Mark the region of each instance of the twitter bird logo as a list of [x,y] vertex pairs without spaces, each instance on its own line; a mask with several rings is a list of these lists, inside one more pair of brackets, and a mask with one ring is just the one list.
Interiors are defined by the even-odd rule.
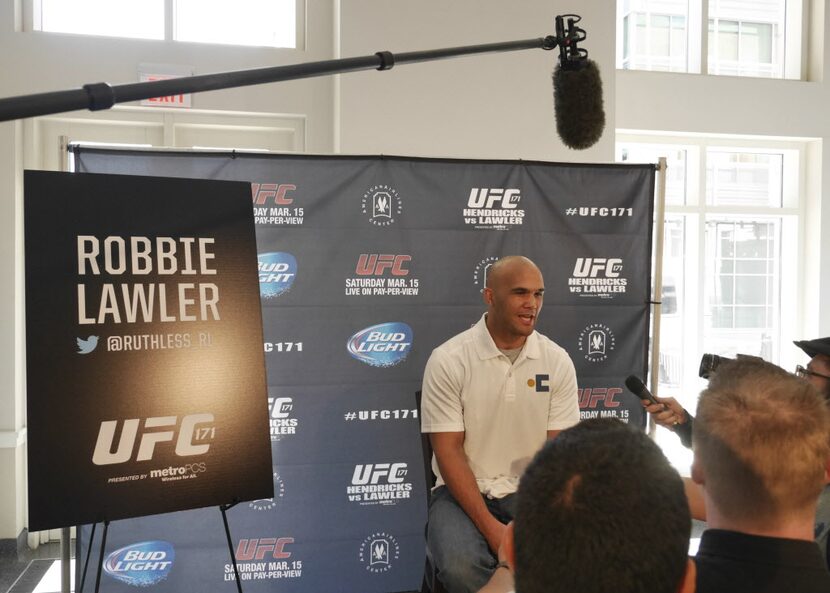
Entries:
[[98,336],[91,335],[85,340],[81,338],[76,338],[78,349],[78,354],[88,354],[95,350],[98,344]]

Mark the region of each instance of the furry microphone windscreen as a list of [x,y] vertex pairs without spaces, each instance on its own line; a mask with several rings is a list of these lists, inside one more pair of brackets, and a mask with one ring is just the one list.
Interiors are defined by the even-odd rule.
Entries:
[[583,68],[577,69],[563,69],[558,63],[553,73],[554,103],[557,132],[563,143],[570,148],[580,150],[589,148],[599,140],[605,127],[605,117],[602,94],[602,84],[598,67],[592,60],[587,60]]

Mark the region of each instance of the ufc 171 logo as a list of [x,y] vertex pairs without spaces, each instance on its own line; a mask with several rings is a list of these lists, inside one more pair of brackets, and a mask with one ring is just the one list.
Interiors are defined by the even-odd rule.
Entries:
[[[185,415],[179,425],[177,416],[153,417],[144,420],[140,438],[138,437],[141,419],[128,419],[123,421],[117,447],[113,453],[112,447],[119,420],[105,421],[101,423],[92,459],[95,465],[109,465],[127,462],[132,458],[137,439],[139,443],[135,461],[146,461],[152,459],[157,444],[175,441],[175,454],[183,457],[205,454],[209,449],[210,443],[200,444],[213,439],[215,435],[215,426],[206,426],[214,422],[214,414],[205,413]],[[169,430],[149,430],[147,429],[170,428]]]
[[622,269],[622,259],[616,258],[577,258],[572,276],[579,278],[584,277],[596,278],[601,272],[605,278],[618,278]]
[[467,208],[490,209],[497,208],[512,209],[516,209],[521,198],[520,189],[482,188],[472,188],[469,196]]
[[294,406],[292,397],[280,397],[278,398],[269,398],[269,402],[271,405],[271,418],[280,419],[288,418]]
[[404,266],[412,259],[410,255],[376,254],[360,254],[355,271],[357,275],[364,276],[371,275],[380,276],[388,269],[393,276],[405,276],[409,274],[409,270]]
[[403,483],[408,472],[407,463],[382,463],[380,464],[360,464],[355,466],[352,482],[353,485],[378,484],[383,477],[389,484]]

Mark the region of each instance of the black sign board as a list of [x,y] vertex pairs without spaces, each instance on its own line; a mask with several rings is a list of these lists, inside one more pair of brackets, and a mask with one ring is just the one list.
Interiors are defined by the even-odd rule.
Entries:
[[29,528],[37,530],[167,512],[273,496],[273,484],[256,249],[249,184],[239,182],[25,171],[25,229],[29,493]]

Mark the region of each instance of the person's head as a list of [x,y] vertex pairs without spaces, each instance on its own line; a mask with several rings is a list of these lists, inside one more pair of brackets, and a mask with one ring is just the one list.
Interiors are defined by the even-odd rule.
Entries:
[[808,381],[815,386],[827,401],[830,402],[830,337],[811,340],[799,341],[793,342],[798,346],[811,358],[810,362],[806,365],[806,368],[799,367],[797,374]]
[[655,443],[642,432],[615,419],[590,419],[562,432],[539,451],[521,478],[512,537],[508,539],[507,553],[514,566],[516,593],[676,593],[694,582],[694,573],[688,558],[691,519],[682,481]]
[[497,345],[502,348],[520,347],[533,331],[543,302],[544,282],[540,270],[530,259],[520,256],[508,256],[500,259],[491,266],[487,276],[486,286],[483,292],[484,301],[488,305],[487,326]]
[[798,524],[812,526],[817,499],[824,484],[830,449],[830,410],[814,386],[770,363],[753,359],[739,359],[723,363],[711,377],[707,388],[700,395],[694,427],[694,460],[691,477],[703,486],[707,503],[707,517],[710,503],[716,515],[742,531],[776,532]]

